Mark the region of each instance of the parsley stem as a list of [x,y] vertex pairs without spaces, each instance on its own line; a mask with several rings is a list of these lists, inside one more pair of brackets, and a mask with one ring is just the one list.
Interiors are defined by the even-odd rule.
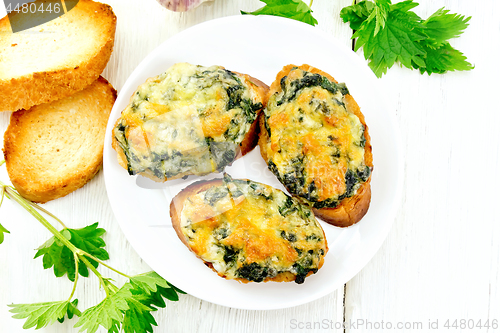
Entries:
[[1,186],[0,184],[0,208],[1,206],[2,205],[5,194],[5,186]]
[[313,0],[311,0],[309,6],[309,8],[311,8],[313,3]]
[[75,253],[73,253],[73,255],[75,263],[75,278],[72,291],[71,294],[68,299],[68,302],[71,302],[71,298],[72,299],[76,289],[77,281],[78,283],[79,271],[79,266],[78,268],[79,263],[79,259],[77,254]]
[[67,229],[66,225],[58,218],[54,215],[42,207],[35,203],[30,201],[28,201],[32,206],[43,212],[51,217],[61,224],[64,229]]
[[1,160],[0,162],[0,166],[2,166],[5,162],[5,160]]
[[24,198],[19,194],[17,192],[13,187],[5,185],[4,183],[0,181],[0,186],[4,187],[5,191],[8,196],[19,204],[29,212],[33,216],[45,227],[57,238],[74,253],[79,250],[67,239],[35,209],[30,203],[30,201]]
[[130,279],[132,277],[128,275],[119,271],[112,267],[106,264],[106,263],[92,255],[86,252],[83,252],[82,254],[96,261],[102,265],[115,272],[125,277]]
[[101,285],[102,285],[104,290],[105,290],[107,298],[110,294],[109,293],[109,288],[105,283],[102,276],[90,262],[81,254],[77,254],[80,260],[97,276],[99,280]]

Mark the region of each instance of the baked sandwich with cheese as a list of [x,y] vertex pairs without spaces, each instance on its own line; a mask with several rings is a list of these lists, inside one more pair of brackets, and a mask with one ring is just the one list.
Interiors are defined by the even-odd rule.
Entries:
[[173,198],[170,207],[170,213],[173,226],[178,236],[183,243],[221,277],[237,280],[244,283],[273,281],[280,282],[294,281],[301,285],[306,277],[317,272],[323,264],[328,248],[324,232],[310,208],[281,191],[270,186],[249,180],[233,179],[226,174],[223,179],[196,182],[186,188]]
[[290,193],[311,205],[315,214],[327,222],[340,227],[349,226],[359,221],[368,210],[371,198],[370,181],[373,167],[372,150],[368,128],[358,105],[344,84],[340,84],[330,75],[316,68],[306,65],[299,66],[287,65],[279,73],[270,88],[268,103],[260,119],[261,129],[259,143],[261,154],[268,166]]
[[118,152],[118,161],[131,175],[139,174],[160,182],[183,177],[189,175],[205,175],[222,169],[254,148],[257,143],[258,115],[266,103],[268,86],[251,76],[230,71],[220,66],[203,67],[186,63],[177,63],[160,75],[149,79],[137,89],[131,98],[130,102],[117,121],[113,131],[113,148]]

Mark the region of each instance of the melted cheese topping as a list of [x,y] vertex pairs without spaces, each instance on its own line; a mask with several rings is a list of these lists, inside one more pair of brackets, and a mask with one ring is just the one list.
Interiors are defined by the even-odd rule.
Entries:
[[301,283],[310,271],[316,272],[327,250],[326,241],[321,227],[314,217],[310,209],[282,192],[267,185],[245,180],[232,180],[226,175],[223,184],[198,193],[187,198],[184,203],[181,214],[181,229],[192,251],[205,261],[211,263],[219,275],[230,279],[241,278],[251,281],[260,282],[283,272],[290,272],[296,275],[296,282]]
[[256,111],[262,108],[262,101],[258,100],[258,94],[251,88],[253,84],[245,76],[236,74],[226,70],[219,66],[205,67],[182,63],[178,63],[159,76],[149,79],[137,89],[114,130],[114,134],[127,159],[129,174],[147,172],[162,180],[186,174],[204,175],[223,168],[234,160],[239,151],[239,147],[256,116]]
[[364,127],[358,117],[346,109],[343,95],[347,93],[347,89],[318,74],[313,74],[296,68],[281,80],[281,90],[270,97],[265,113],[265,120],[269,138],[265,148],[268,158],[268,165],[290,192],[312,202],[316,208],[323,206],[334,207],[345,197],[354,195],[362,182],[368,178],[371,170],[365,165],[364,150]]

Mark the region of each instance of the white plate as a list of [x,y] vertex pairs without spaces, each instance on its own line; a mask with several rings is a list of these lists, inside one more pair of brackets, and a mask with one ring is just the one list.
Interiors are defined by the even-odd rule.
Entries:
[[[394,115],[383,105],[384,94],[378,90],[376,78],[363,61],[354,53],[317,28],[292,20],[269,16],[252,16],[248,15],[223,18],[203,23],[186,30],[167,40],[142,61],[125,83],[113,108],[107,128],[104,156],[104,172],[107,191],[112,208],[126,237],[137,252],[152,268],[167,280],[195,297],[214,303],[235,308],[260,310],[285,308],[313,301],[339,288],[364,267],[382,244],[395,217],[402,191],[402,161],[399,136]],[[340,82],[345,82],[364,113],[370,130],[374,156],[374,170],[372,178],[372,202],[367,215],[356,225],[342,229],[323,223],[329,247],[324,266],[301,285],[294,283],[256,283],[242,284],[220,278],[180,242],[171,225],[169,214],[169,198],[194,180],[190,179],[157,184],[138,176],[129,176],[125,169],[118,165],[115,151],[111,147],[111,133],[112,127],[137,87],[150,77],[158,75],[176,62],[187,62],[207,66],[216,64],[237,72],[246,73],[270,84],[283,66],[291,63],[299,65],[306,63],[330,73]],[[284,189],[266,167],[257,148],[225,170],[235,178],[248,178]],[[212,179],[218,175],[210,175],[203,178]]]

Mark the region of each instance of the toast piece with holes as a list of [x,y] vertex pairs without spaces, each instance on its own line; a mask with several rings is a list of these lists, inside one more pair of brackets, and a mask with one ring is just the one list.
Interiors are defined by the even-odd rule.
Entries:
[[336,226],[347,227],[359,221],[368,210],[371,197],[370,182],[373,166],[372,149],[367,125],[358,105],[344,84],[340,84],[330,75],[309,65],[287,65],[280,71],[270,88],[268,104],[260,120],[261,131],[259,142],[261,153],[269,168],[283,184],[291,194],[309,202],[317,216]]
[[[27,109],[35,105],[46,103],[68,96],[87,87],[98,78],[104,69],[109,59],[113,48],[116,24],[116,18],[110,6],[89,0],[79,0],[76,6],[63,15],[53,20],[27,30],[13,33],[7,16],[0,20],[0,111],[15,111],[21,109]],[[60,6],[61,1],[47,0],[34,2],[38,7],[43,4],[45,9],[50,3],[52,9],[57,2]],[[66,5],[71,8],[71,0],[65,0]],[[33,19],[30,15],[21,19]]]
[[35,202],[43,203],[64,196],[86,184],[99,170],[102,164],[104,140],[106,126],[111,110],[116,98],[116,91],[104,78],[100,77],[92,84],[83,90],[72,95],[54,102],[39,105],[27,110],[21,110],[12,114],[10,122],[4,137],[4,153],[7,169],[11,182],[22,196]]

